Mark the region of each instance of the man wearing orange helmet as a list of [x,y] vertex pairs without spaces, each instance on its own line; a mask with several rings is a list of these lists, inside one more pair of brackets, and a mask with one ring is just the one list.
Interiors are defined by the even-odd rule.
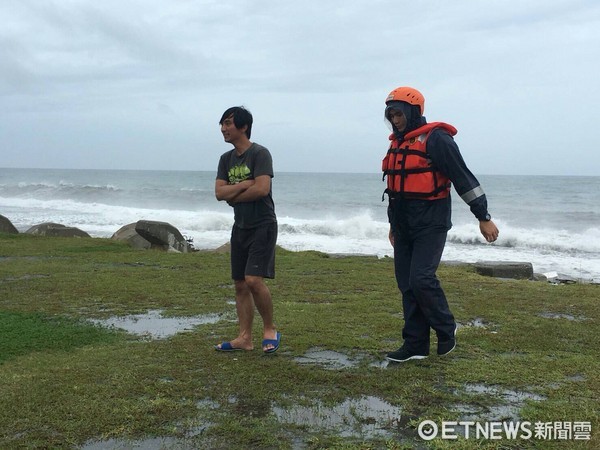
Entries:
[[388,353],[386,359],[395,362],[426,358],[429,354],[431,328],[437,334],[437,355],[446,355],[456,347],[456,323],[436,274],[451,224],[451,203],[450,192],[452,184],[478,220],[481,233],[488,242],[493,242],[497,239],[499,231],[488,212],[486,196],[477,179],[467,167],[453,138],[457,131],[453,126],[442,122],[427,123],[424,115],[424,96],[417,90],[410,87],[400,87],[391,91],[386,100],[385,117],[392,126],[391,144],[382,165],[384,175],[387,179],[387,193],[389,198],[388,215],[390,226],[389,238],[394,250],[395,274],[398,286],[402,294],[404,319],[405,323],[402,334],[404,343],[398,350]]

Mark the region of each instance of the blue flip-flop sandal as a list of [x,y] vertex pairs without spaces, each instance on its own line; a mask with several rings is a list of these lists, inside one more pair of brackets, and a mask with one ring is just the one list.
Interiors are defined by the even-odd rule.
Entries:
[[244,350],[242,348],[238,348],[231,346],[233,345],[229,342],[224,342],[220,344],[220,348],[217,344],[214,349],[217,351],[225,352],[240,351]]
[[[264,353],[273,353],[277,351],[280,345],[281,339],[281,333],[277,332],[276,335],[276,339],[263,339],[262,344],[262,345]],[[273,345],[273,347],[268,349],[264,349],[267,345]]]

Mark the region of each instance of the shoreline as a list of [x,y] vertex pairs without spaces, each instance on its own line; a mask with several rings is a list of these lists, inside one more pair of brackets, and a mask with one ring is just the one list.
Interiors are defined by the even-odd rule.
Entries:
[[[544,256],[542,249],[538,252],[533,248],[517,249],[516,253],[511,245],[491,245],[467,242],[449,238],[442,259],[442,264],[452,264],[456,261],[470,265],[476,264],[482,261],[508,262],[512,261],[532,263],[536,275],[546,275],[556,273],[555,277],[574,280],[578,282],[596,284],[600,283],[600,274],[596,275],[597,267],[593,264],[591,270],[568,270],[576,266],[585,267],[585,261],[595,261],[594,252],[586,258],[584,254],[578,257],[576,253],[557,253],[554,261],[552,255]],[[328,254],[347,254],[361,256],[377,255],[378,258],[392,257],[386,239],[365,238],[364,242],[358,237],[349,237],[315,233],[314,244],[307,240],[311,238],[311,229],[304,230],[300,228],[297,233],[281,233],[279,239],[281,247],[290,251],[316,251]],[[204,250],[212,250],[219,247],[228,240],[229,231],[185,231],[194,243],[199,242],[203,244],[196,248]],[[93,233],[90,237],[109,240],[116,231],[103,230]],[[461,240],[465,239],[471,232],[464,229],[460,231]],[[17,228],[20,233],[24,233],[28,230],[27,226],[21,225]],[[361,247],[365,248],[371,244],[374,251],[362,251]],[[338,250],[345,246],[359,250],[352,250],[348,251]],[[323,233],[329,233],[337,230],[325,229]],[[202,243],[205,233],[208,240]],[[293,227],[305,226],[293,224]],[[527,257],[530,252],[533,259]],[[219,234],[224,237],[216,239]],[[310,234],[303,235],[304,231]]]
[[[527,279],[531,281],[546,282],[550,284],[571,284],[600,285],[600,281],[590,278],[575,277],[569,274],[554,272],[534,272],[532,262],[524,261],[496,260],[482,260],[473,262],[458,260],[446,260],[442,259],[440,266],[462,266],[474,268],[476,271],[481,264],[493,267],[492,271],[497,270],[504,271],[503,267],[507,265],[520,266],[531,266],[530,276],[525,277],[523,269],[521,269],[511,272],[507,275],[498,276],[494,275],[488,275],[500,279]],[[309,249],[290,249],[278,244],[277,246],[283,250],[294,253],[311,252],[321,253],[335,259],[352,258],[358,258],[393,259],[393,256],[381,256],[372,253],[340,252],[324,252],[319,250]],[[228,241],[220,246],[207,248],[194,248],[192,252],[219,253],[228,252]],[[90,236],[90,239],[96,239],[115,240],[114,238],[102,236]],[[19,231],[19,234],[25,235],[29,233]],[[486,275],[485,273],[480,272],[480,274]]]

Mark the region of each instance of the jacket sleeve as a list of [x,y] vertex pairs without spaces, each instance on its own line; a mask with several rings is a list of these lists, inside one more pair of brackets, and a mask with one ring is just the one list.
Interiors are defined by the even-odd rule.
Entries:
[[434,166],[446,175],[453,184],[457,192],[460,196],[469,206],[471,211],[478,220],[484,220],[488,213],[486,196],[478,180],[468,168],[461,154],[457,145],[451,135],[444,130],[436,129],[430,135],[427,142],[427,151]]

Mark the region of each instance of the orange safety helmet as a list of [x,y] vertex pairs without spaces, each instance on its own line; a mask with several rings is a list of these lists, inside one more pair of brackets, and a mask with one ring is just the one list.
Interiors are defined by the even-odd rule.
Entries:
[[386,99],[386,104],[391,101],[401,101],[406,102],[412,105],[419,106],[421,115],[425,114],[424,113],[424,105],[425,101],[424,97],[417,89],[410,87],[398,87],[390,92]]

